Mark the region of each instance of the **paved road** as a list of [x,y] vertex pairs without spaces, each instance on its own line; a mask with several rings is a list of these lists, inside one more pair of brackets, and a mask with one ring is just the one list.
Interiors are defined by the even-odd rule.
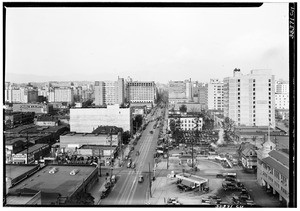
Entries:
[[[154,122],[150,122],[145,130],[144,130],[140,139],[135,147],[135,149],[132,153],[132,161],[136,163],[136,171],[132,169],[126,167],[126,165],[119,169],[114,171],[117,176],[117,182],[108,197],[100,201],[100,205],[116,205],[139,204],[143,204],[147,203],[150,195],[149,188],[149,164],[150,166],[150,171],[152,176],[153,167],[154,163],[153,155],[155,151],[157,145],[157,141],[159,133],[159,128],[153,129]],[[144,183],[138,183],[138,179],[141,174],[144,176]],[[161,109],[158,109],[153,117],[161,116]],[[140,152],[140,156],[135,156],[135,152],[138,150]],[[149,134],[152,129],[154,132],[153,134]]]

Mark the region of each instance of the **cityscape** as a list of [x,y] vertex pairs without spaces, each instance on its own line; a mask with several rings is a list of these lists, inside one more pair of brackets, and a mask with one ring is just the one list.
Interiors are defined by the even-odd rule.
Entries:
[[[5,173],[3,206],[88,206],[173,206],[225,207],[289,207],[293,205],[290,186],[293,176],[290,169],[291,156],[290,118],[288,56],[284,54],[270,53],[274,60],[255,58],[271,50],[263,49],[258,41],[262,54],[257,52],[259,48],[253,48],[257,55],[249,51],[249,62],[241,57],[241,61],[235,63],[231,60],[218,63],[217,56],[213,58],[212,67],[219,65],[220,70],[206,69],[193,69],[194,61],[189,58],[198,46],[186,45],[163,61],[157,60],[156,54],[172,53],[163,47],[150,56],[151,45],[157,45],[155,41],[140,39],[132,51],[124,50],[122,56],[114,50],[116,41],[105,45],[107,36],[128,36],[128,44],[137,39],[131,30],[126,31],[121,35],[111,26],[102,27],[100,31],[112,30],[114,35],[108,34],[99,38],[105,52],[116,57],[99,58],[99,65],[109,65],[105,70],[101,68],[93,72],[90,63],[84,63],[88,58],[73,57],[78,49],[63,47],[57,51],[57,42],[70,42],[63,39],[63,33],[53,38],[55,42],[43,41],[36,34],[44,34],[43,29],[32,29],[37,38],[28,37],[16,38],[12,35],[27,28],[25,22],[32,26],[43,20],[50,31],[61,27],[60,22],[69,23],[74,33],[77,26],[71,17],[76,13],[83,14],[85,10],[55,11],[58,21],[52,26],[53,9],[46,8],[45,11],[9,8],[7,12],[7,65],[3,88],[3,135],[5,144],[3,167]],[[144,9],[147,18],[138,10],[118,10],[101,8],[102,16],[121,15],[104,23],[108,25],[124,17],[126,23],[130,15],[143,19],[143,26],[139,25],[141,33],[159,30],[150,17],[155,13],[165,25],[165,13],[172,16],[172,11]],[[250,16],[268,11],[275,17],[288,11],[288,5],[269,4],[250,12]],[[198,15],[198,11],[192,11],[192,16],[180,9],[174,13],[186,21]],[[95,53],[104,53],[90,45],[88,39],[81,49],[90,49],[91,62]],[[145,61],[145,68],[163,66],[157,70],[135,70]],[[85,22],[88,18],[83,16],[85,30],[91,29],[89,24],[102,19]],[[86,69],[78,73],[76,66],[86,65]],[[31,45],[26,55],[22,54],[26,45]],[[165,46],[171,49],[168,36]],[[134,58],[126,62],[121,56]],[[123,72],[118,65],[118,59],[124,67]],[[21,43],[24,38],[29,42],[19,45],[13,43]],[[177,42],[188,43],[188,37]],[[62,66],[52,72],[53,65]],[[93,18],[100,11],[91,11]],[[45,51],[37,51],[42,44]],[[219,17],[228,18],[226,12]],[[174,32],[171,23],[168,30]],[[187,64],[187,70],[180,67]],[[192,32],[196,32],[190,22]],[[138,60],[134,65],[128,63]],[[127,48],[125,43],[120,49]],[[223,32],[228,37],[230,32]],[[129,22],[127,28],[133,27]],[[166,64],[171,66],[165,70]]]

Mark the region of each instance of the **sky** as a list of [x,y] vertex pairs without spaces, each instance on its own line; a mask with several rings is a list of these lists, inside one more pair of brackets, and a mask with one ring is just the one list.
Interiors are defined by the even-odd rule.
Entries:
[[74,81],[117,80],[117,76],[125,78],[129,76],[134,80],[153,81],[166,83],[170,80],[182,80],[190,78],[194,81],[207,82],[213,78],[223,79],[225,77],[232,76],[234,68],[240,68],[243,74],[248,74],[253,69],[271,69],[276,78],[288,80],[289,71],[288,66],[288,3],[266,3],[258,8],[7,8],[6,19],[6,81],[15,82],[35,82],[55,80],[60,81]]

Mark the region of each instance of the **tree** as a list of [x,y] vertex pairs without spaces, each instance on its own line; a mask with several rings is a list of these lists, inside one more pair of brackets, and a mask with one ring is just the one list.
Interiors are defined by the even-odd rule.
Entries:
[[232,120],[228,117],[226,117],[222,123],[222,128],[224,131],[224,141],[228,141],[226,142],[232,141],[235,134],[235,124],[233,120]]
[[133,126],[135,129],[136,132],[140,126],[141,126],[143,122],[143,118],[142,115],[139,114],[138,116],[137,114],[133,120]]
[[67,203],[67,204],[72,205],[94,205],[94,197],[89,193],[84,192],[80,192],[76,194],[74,198],[73,198],[68,202]]
[[183,113],[187,112],[187,106],[183,104],[184,105],[181,105],[179,109],[181,113]]
[[174,119],[170,119],[170,121],[169,126],[172,133],[173,134],[175,132],[176,128],[176,123]]
[[129,143],[130,139],[131,136],[129,131],[126,131],[122,133],[122,143],[126,145]]

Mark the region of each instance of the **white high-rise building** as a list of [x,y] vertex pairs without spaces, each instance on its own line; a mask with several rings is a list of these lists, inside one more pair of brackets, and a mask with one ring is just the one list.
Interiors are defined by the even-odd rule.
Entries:
[[223,86],[224,86],[223,82],[218,80],[219,79],[211,79],[207,89],[208,91],[208,100],[207,98],[208,105],[208,109],[219,110],[223,110],[224,105],[223,104],[223,97],[224,95],[223,90]]
[[16,103],[27,103],[28,101],[27,89],[22,87],[21,87],[17,89],[12,89],[11,92],[12,99],[11,102]]
[[275,84],[274,75],[271,75],[270,70],[252,70],[250,74],[245,75],[241,74],[240,69],[235,69],[234,72],[233,77],[229,77],[224,79],[224,113],[225,117],[228,117],[234,121],[236,125],[255,126],[267,126],[271,125],[273,128],[275,125]]
[[117,81],[96,81],[95,84],[95,105],[106,105],[123,104],[125,99],[124,80],[124,79],[119,77]]

